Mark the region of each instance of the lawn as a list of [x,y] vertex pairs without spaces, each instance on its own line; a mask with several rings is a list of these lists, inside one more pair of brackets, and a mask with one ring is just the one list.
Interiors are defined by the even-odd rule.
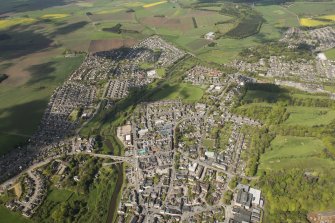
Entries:
[[211,139],[204,139],[202,145],[207,149],[212,150],[213,149],[215,144],[215,140]]
[[75,122],[77,120],[79,112],[79,109],[75,109],[70,113],[69,118],[69,120],[73,122]]
[[9,210],[2,205],[0,205],[0,222],[7,223],[31,223],[35,222],[31,220],[23,217],[18,213],[13,212]]
[[68,190],[62,189],[52,189],[52,190],[48,195],[46,199],[51,201],[58,202],[64,202],[66,201],[72,196],[73,192]]
[[335,118],[335,110],[331,109],[323,108],[307,107],[289,106],[287,110],[291,113],[290,114],[289,118],[284,122],[284,124],[291,125],[302,125],[307,126],[322,125],[326,125],[331,123]]
[[310,137],[281,136],[277,136],[271,143],[271,147],[261,156],[259,170],[269,169],[278,170],[284,168],[284,169],[297,168],[309,169],[310,168],[327,168],[327,164],[331,164],[329,168],[335,168],[335,162],[328,160],[320,158],[319,155],[324,147],[322,141],[316,138]]
[[188,84],[183,83],[179,84],[171,85],[167,84],[165,85],[153,96],[152,100],[163,100],[176,99],[180,99],[186,102],[195,102],[201,99],[204,93],[203,89],[197,86],[195,86]]
[[326,54],[327,59],[334,60],[335,60],[335,48],[332,48],[332,49],[325,51],[325,56]]

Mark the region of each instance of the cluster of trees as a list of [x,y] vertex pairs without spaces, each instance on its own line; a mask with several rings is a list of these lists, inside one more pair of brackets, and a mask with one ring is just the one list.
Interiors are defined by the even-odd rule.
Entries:
[[105,28],[101,29],[104,31],[120,34],[122,31],[121,26],[122,28],[122,24],[119,23],[114,26],[109,28]]
[[206,202],[210,205],[214,205],[215,201],[216,201],[216,197],[213,196],[213,195],[215,191],[215,186],[214,186],[211,184],[210,183],[208,191],[205,198]]
[[224,193],[223,200],[223,202],[228,205],[230,205],[233,198],[233,192],[228,190]]
[[248,156],[247,166],[245,171],[247,176],[254,176],[257,172],[259,163],[260,155],[264,153],[266,149],[270,147],[271,142],[275,137],[276,136],[274,132],[270,131],[266,128],[262,127],[264,128],[257,128],[253,129],[252,134],[250,149],[247,151],[248,155],[247,158]]
[[[65,171],[68,173],[67,176],[62,183],[62,186],[66,188],[70,188],[81,193],[87,194],[89,192],[94,180],[95,175],[97,174],[102,165],[102,160],[94,157],[91,157],[87,158],[83,156],[78,156],[74,157],[71,157],[68,161],[69,165],[67,170]],[[80,180],[77,182],[73,180],[73,176],[78,176]]]
[[234,108],[233,112],[243,116],[249,117],[253,119],[260,120],[264,123],[270,125],[276,125],[281,123],[286,120],[289,116],[289,112],[288,112],[286,107],[281,105],[267,106],[261,106],[256,104],[252,104],[247,106]]
[[261,58],[269,59],[271,55],[272,56],[283,56],[283,58],[287,61],[294,61],[304,59],[309,60],[314,59],[313,56],[312,51],[311,51],[309,46],[304,45],[300,45],[299,47],[292,49],[293,48],[288,48],[287,44],[278,42],[274,42],[272,43],[260,45],[252,48],[247,48],[241,51],[239,55],[244,60],[245,60],[250,63],[258,62]]
[[254,13],[250,15],[241,20],[236,27],[226,33],[225,36],[232,38],[242,39],[256,34],[259,32],[264,21],[263,16],[257,13]]
[[8,75],[6,74],[0,74],[0,83],[8,78]]
[[198,27],[195,17],[192,17],[192,20],[194,28],[198,28]]
[[[36,222],[56,223],[67,222],[106,222],[108,213],[110,200],[115,189],[117,180],[119,176],[119,171],[117,168],[109,169],[101,169],[99,172],[99,177],[95,179],[91,172],[90,168],[93,168],[93,173],[95,168],[93,165],[94,161],[88,160],[88,165],[82,166],[81,168],[90,175],[91,179],[86,178],[82,176],[78,184],[82,181],[84,189],[88,185],[90,185],[88,190],[85,194],[71,186],[65,188],[68,190],[73,190],[74,192],[66,201],[61,199],[56,201],[47,197],[46,199],[33,217]],[[94,184],[87,183],[96,179]],[[74,164],[74,162],[70,162],[70,166]],[[95,197],[97,193],[99,196]]]
[[264,21],[264,20],[261,14],[254,10],[253,9],[250,5],[245,4],[225,3],[221,10],[221,13],[227,15],[234,17],[238,23],[236,27],[226,33],[225,36],[232,38],[237,38],[239,39],[248,37],[258,33]]
[[[279,86],[274,84],[256,83],[250,83],[246,85],[245,92],[241,96],[240,101],[238,105],[248,104],[253,103],[260,103],[264,102],[269,103],[281,103],[281,105],[285,106],[289,105],[290,106],[318,107],[335,107],[335,101],[327,97],[322,97],[324,95],[320,95],[321,97],[310,97],[305,92],[306,96],[296,96],[295,93],[301,93],[300,91],[294,90],[288,90]],[[252,97],[248,97],[248,91],[252,91]]]
[[294,169],[292,170],[286,170],[264,173],[260,179],[259,184],[262,188],[263,194],[265,194],[267,203],[265,208],[266,214],[266,222],[308,222],[306,218],[306,213],[312,211],[327,210],[327,209],[335,206],[335,200],[333,199],[335,192],[335,187],[332,185],[335,179],[334,175],[318,175],[307,173],[301,170]]
[[[58,223],[67,222],[81,222],[80,217],[86,214],[87,212],[87,204],[88,203],[83,200],[72,200],[70,201],[61,203],[56,209],[56,210],[52,212],[51,218],[54,222]],[[41,219],[42,221],[45,219]]]

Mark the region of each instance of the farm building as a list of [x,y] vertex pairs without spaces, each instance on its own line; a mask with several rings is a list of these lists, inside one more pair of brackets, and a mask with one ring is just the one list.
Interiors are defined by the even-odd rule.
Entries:
[[206,34],[205,33],[205,37],[204,35],[205,39],[210,40],[214,40],[215,36],[215,33],[214,32],[210,32]]

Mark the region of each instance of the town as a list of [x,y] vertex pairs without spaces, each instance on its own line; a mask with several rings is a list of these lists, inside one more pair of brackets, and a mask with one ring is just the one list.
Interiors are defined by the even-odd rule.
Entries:
[[[335,76],[335,62],[322,57],[309,60],[286,61],[284,57],[274,56],[253,63],[237,59],[228,65],[237,72],[229,73],[215,67],[197,64],[183,73],[182,83],[204,88],[204,95],[197,103],[188,103],[180,99],[148,101],[139,101],[127,120],[116,129],[116,136],[123,146],[124,154],[103,154],[97,151],[98,136],[80,137],[79,130],[84,127],[102,111],[107,109],[105,100],[111,108],[119,101],[127,98],[132,90],[144,88],[157,80],[164,79],[165,70],[190,55],[167,42],[156,34],[130,47],[89,54],[79,68],[71,74],[68,80],[55,90],[44,113],[37,131],[26,144],[0,158],[0,194],[14,188],[19,178],[24,186],[23,195],[6,203],[8,209],[20,212],[23,216],[31,218],[41,205],[47,194],[48,187],[46,183],[50,177],[44,176],[41,169],[51,165],[54,170],[52,175],[61,176],[56,187],[62,187],[62,180],[66,178],[72,182],[80,182],[81,178],[77,175],[73,176],[69,173],[66,158],[81,156],[93,157],[101,161],[100,168],[122,163],[125,168],[125,183],[122,187],[121,199],[117,207],[118,222],[194,222],[200,218],[206,222],[225,222],[229,223],[262,222],[265,201],[261,190],[250,183],[255,177],[246,176],[245,171],[247,163],[246,152],[250,149],[251,139],[250,132],[263,126],[262,121],[234,114],[232,109],[243,93],[247,85],[257,83],[256,78],[246,76],[247,72],[268,78],[276,78],[272,82],[310,92],[328,93],[334,98],[333,94],[324,90],[321,85],[315,83],[333,81]],[[304,39],[307,44],[314,44],[316,50],[333,47],[335,41],[333,28],[324,28],[305,34],[296,29],[289,29],[281,40],[293,48]],[[99,176],[99,172],[94,174],[96,180]],[[80,161],[82,166],[87,161]]]
[[[222,220],[232,220],[229,222],[259,222],[262,210],[261,191],[253,188],[249,191],[249,187],[243,185],[243,188],[230,188],[229,184],[234,176],[244,176],[244,163],[241,159],[241,153],[248,148],[248,136],[241,132],[242,125],[258,126],[262,125],[258,121],[233,115],[223,109],[223,112],[211,112],[211,107],[201,103],[193,105],[185,104],[179,101],[162,101],[143,104],[134,114],[131,122],[118,128],[118,136],[126,148],[126,154],[135,158],[126,170],[128,184],[122,195],[122,199],[118,211],[121,217],[119,222],[127,222],[126,220],[150,222],[163,222],[173,219],[187,222],[194,217],[195,213],[205,215],[211,212],[218,212]],[[185,81],[195,80],[194,84],[204,81],[209,84],[217,84],[215,95],[219,95],[214,101],[224,101],[220,106],[228,108],[234,96],[238,95],[240,86],[250,79],[239,76],[230,76],[225,79],[219,71],[203,67],[196,67],[188,72]],[[210,131],[220,126],[231,126],[225,142],[216,142],[222,140],[214,138],[217,133]],[[231,198],[225,201],[222,196],[230,192]],[[214,76],[220,78],[223,81],[210,79]],[[213,142],[211,147],[206,141]],[[213,136],[213,139],[205,139]],[[234,196],[235,200],[230,204]]]

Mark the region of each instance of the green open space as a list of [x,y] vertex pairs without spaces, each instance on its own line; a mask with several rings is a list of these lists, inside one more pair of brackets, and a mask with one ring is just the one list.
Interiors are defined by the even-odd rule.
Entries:
[[69,118],[69,120],[73,122],[77,120],[78,118],[78,116],[80,113],[79,109],[75,109],[70,113]]
[[327,59],[334,60],[335,60],[335,48],[331,48],[333,49],[330,49],[326,51],[325,50],[325,54],[327,58]]
[[8,223],[31,223],[35,222],[31,220],[23,217],[23,216],[18,213],[13,212],[6,208],[2,205],[0,205],[0,214],[1,222]]
[[47,199],[51,201],[58,202],[65,202],[72,196],[73,192],[65,189],[52,189],[50,193],[48,195],[46,199]]
[[213,139],[204,139],[202,143],[202,144],[205,148],[209,150],[213,150],[213,149],[215,145],[215,140]]
[[335,162],[333,161],[321,158],[319,156],[324,148],[325,147],[322,141],[316,138],[310,137],[283,136],[282,136],[278,135],[271,143],[270,148],[261,156],[260,162],[259,171],[266,170],[275,170],[297,168],[306,169],[310,169],[327,170],[327,165],[329,169],[330,168],[335,168]]
[[[287,10],[288,9],[279,5],[263,5],[259,4],[261,5],[256,5],[256,10],[260,12],[263,16],[265,20],[265,24],[268,24],[272,26],[274,30],[280,28],[293,27],[297,27],[299,26],[299,22],[297,18],[294,14]],[[281,30],[277,30],[278,33]]]
[[290,11],[300,16],[313,16],[317,15],[334,14],[335,8],[335,2],[333,1],[327,1],[323,2],[319,1],[321,2],[295,2],[287,8]]
[[[119,176],[119,172],[117,166],[102,167],[103,160],[86,156],[77,156],[70,160],[69,163],[68,170],[65,175],[66,177],[56,183],[61,185],[61,187],[56,189],[55,184],[51,184],[49,188],[49,193],[36,213],[32,218],[35,222],[44,222],[48,223],[57,222],[106,222],[108,213],[109,206],[108,205],[115,190],[117,181]],[[51,167],[45,167],[44,174],[49,177],[54,176],[49,172]],[[80,180],[79,182],[74,182],[73,177],[75,176],[79,176]],[[76,164],[81,163],[81,168],[80,170]]]
[[154,94],[156,95],[153,95],[152,100],[161,100],[176,99],[180,99],[186,102],[195,102],[201,99],[203,95],[204,91],[201,87],[196,86],[189,84],[182,83],[180,84],[172,85],[168,84],[161,87],[161,89]]
[[335,110],[326,108],[304,107],[293,106],[289,106],[288,111],[290,114],[289,118],[284,122],[284,124],[293,125],[302,125],[307,126],[322,125],[326,125],[331,123],[335,118]]

